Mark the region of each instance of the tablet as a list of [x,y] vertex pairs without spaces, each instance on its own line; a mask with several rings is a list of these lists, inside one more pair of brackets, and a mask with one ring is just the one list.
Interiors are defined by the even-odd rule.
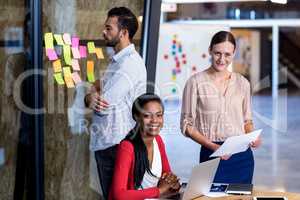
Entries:
[[285,197],[273,196],[256,196],[258,197],[253,197],[253,200],[287,200],[289,199]]

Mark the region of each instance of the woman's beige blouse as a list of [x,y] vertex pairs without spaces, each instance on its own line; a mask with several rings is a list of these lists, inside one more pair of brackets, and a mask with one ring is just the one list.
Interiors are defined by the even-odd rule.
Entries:
[[252,120],[251,104],[250,85],[247,79],[246,79],[241,75],[237,73],[232,73],[225,95],[221,94],[209,76],[206,70],[190,77],[185,86],[183,94],[181,117],[181,129],[182,133],[185,133],[185,129],[188,124],[194,127],[201,133],[211,141],[222,141],[231,136],[240,135],[245,133],[244,126],[246,120]]

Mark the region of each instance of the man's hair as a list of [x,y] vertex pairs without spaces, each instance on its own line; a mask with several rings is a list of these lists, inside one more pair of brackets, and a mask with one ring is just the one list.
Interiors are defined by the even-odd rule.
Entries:
[[127,29],[129,34],[129,38],[131,41],[137,31],[138,27],[138,22],[136,17],[132,12],[132,11],[125,7],[116,7],[109,10],[107,17],[117,17],[118,19],[118,28],[121,29]]

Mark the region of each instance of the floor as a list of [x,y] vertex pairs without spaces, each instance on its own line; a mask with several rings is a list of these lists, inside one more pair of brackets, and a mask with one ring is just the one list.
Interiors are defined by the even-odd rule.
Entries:
[[[263,189],[270,189],[276,191],[300,192],[300,103],[300,94],[289,96],[282,93],[278,101],[272,101],[272,96],[254,96],[252,104],[253,106],[254,122],[257,129],[263,128],[262,138],[264,144],[259,148],[254,150],[255,160],[254,185]],[[188,180],[190,175],[192,166],[196,165],[199,159],[200,145],[185,137],[180,132],[179,126],[180,108],[180,101],[165,102],[166,111],[165,114],[165,123],[162,135],[166,144],[167,151],[173,171],[184,181]]]

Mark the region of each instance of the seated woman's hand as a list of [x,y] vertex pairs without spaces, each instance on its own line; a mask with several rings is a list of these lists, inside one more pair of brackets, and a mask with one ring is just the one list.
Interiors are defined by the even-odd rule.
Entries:
[[160,191],[160,195],[166,195],[179,191],[180,187],[179,178],[178,180],[177,176],[170,172],[171,173],[164,173],[161,178],[158,184],[158,187]]

